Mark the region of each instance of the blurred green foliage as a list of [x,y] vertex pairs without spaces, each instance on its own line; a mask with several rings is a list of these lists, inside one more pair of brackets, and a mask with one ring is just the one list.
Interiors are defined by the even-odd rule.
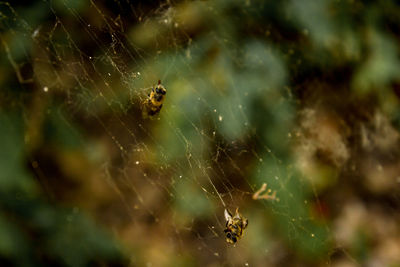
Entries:
[[0,260],[4,265],[13,264],[20,266],[40,266],[44,264],[53,265],[53,264],[71,266],[86,266],[90,264],[101,264],[102,262],[123,263],[123,259],[120,249],[112,239],[104,233],[76,207],[68,208],[56,205],[46,200],[40,192],[40,187],[30,174],[25,161],[26,151],[24,147],[23,128],[21,116],[15,113],[3,113],[0,118],[1,132],[0,142],[2,147],[0,160],[1,172],[1,191],[0,195],[1,203],[0,223],[1,225]]
[[[340,211],[335,202],[342,192],[341,184],[355,196],[368,194],[353,187],[345,172],[349,167],[328,159],[334,152],[319,149],[310,157],[317,167],[315,181],[302,171],[298,158],[308,158],[308,153],[296,154],[296,147],[312,141],[334,143],[335,139],[328,135],[319,139],[312,134],[300,134],[303,110],[309,108],[333,114],[339,118],[332,125],[347,125],[338,131],[348,149],[355,155],[360,151],[357,133],[345,134],[365,126],[378,109],[399,129],[399,65],[400,8],[397,1],[317,0],[265,1],[218,1],[169,2],[39,1],[27,4],[0,3],[1,58],[0,81],[3,89],[0,93],[0,261],[5,264],[27,266],[38,265],[84,266],[91,265],[127,265],[129,256],[135,266],[150,263],[156,250],[167,254],[163,264],[173,266],[202,266],[212,264],[210,255],[220,257],[219,265],[230,263],[230,250],[223,246],[222,228],[224,224],[216,220],[214,215],[222,216],[223,208],[239,206],[242,213],[249,217],[249,238],[243,240],[243,258],[255,265],[265,262],[264,247],[272,249],[275,240],[286,258],[268,262],[272,265],[318,265],[326,263],[341,244],[335,243],[332,227]],[[159,78],[169,91],[159,117],[146,121],[141,118],[140,104]],[[371,243],[363,233],[358,233],[348,252],[362,265],[368,260]],[[249,196],[265,183],[278,194],[278,201],[249,201]],[[318,132],[328,123],[329,133],[333,132],[330,120],[325,118],[311,126]],[[147,233],[149,241],[134,237],[135,230]],[[119,242],[134,243],[128,254]],[[325,204],[335,211],[332,217],[323,208]],[[151,236],[168,236],[164,242]],[[156,193],[147,188],[148,184],[157,188]],[[108,188],[102,192],[101,183],[107,183]],[[390,159],[395,162],[398,154],[392,153]],[[136,151],[144,151],[144,156],[137,156]],[[99,171],[108,179],[99,179]],[[199,253],[201,246],[210,248]],[[108,191],[117,192],[114,199]]]

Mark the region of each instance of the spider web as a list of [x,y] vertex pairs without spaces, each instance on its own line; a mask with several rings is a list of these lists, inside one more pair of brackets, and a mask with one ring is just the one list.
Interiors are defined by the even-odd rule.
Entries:
[[[22,94],[17,106],[24,104],[23,116],[27,126],[24,143],[33,151],[31,161],[38,183],[49,198],[81,209],[91,214],[96,221],[110,231],[123,246],[132,264],[140,266],[195,265],[204,266],[239,265],[262,266],[329,257],[330,235],[318,200],[316,187],[298,171],[292,149],[302,135],[295,123],[297,103],[292,94],[291,73],[298,65],[287,66],[288,59],[297,51],[290,41],[277,45],[281,33],[269,23],[262,27],[255,22],[270,10],[283,14],[278,5],[247,1],[238,3],[226,1],[181,3],[170,1],[143,5],[134,1],[107,3],[103,2],[41,1],[26,7],[15,6],[8,2],[1,2],[1,42],[12,69],[7,75],[16,75]],[[226,243],[223,231],[225,227],[224,208],[233,212],[237,208],[250,222],[241,240],[234,246]],[[147,120],[142,118],[142,103],[158,80],[167,88],[167,96],[159,116]],[[61,171],[61,180],[73,180],[79,184],[78,188],[54,181],[55,173],[50,170],[48,157],[55,157]],[[277,195],[273,200],[252,199],[253,194],[264,184]],[[36,17],[28,18],[25,14],[34,9],[41,10]],[[249,25],[241,25],[239,18],[244,18]]]

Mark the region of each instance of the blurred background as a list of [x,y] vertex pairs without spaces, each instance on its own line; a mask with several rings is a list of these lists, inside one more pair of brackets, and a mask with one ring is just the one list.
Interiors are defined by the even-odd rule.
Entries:
[[[253,0],[179,1],[104,1],[44,0],[0,2],[0,264],[6,266],[395,266],[400,266],[400,149],[399,138],[400,116],[400,7],[397,1],[320,0],[264,1]],[[236,245],[227,244],[223,231],[226,223],[223,214],[225,207],[232,212],[237,208],[250,223]],[[145,120],[142,116],[143,102],[158,79],[167,88],[166,100],[159,115]],[[264,184],[277,196],[272,200],[253,200],[252,195]]]

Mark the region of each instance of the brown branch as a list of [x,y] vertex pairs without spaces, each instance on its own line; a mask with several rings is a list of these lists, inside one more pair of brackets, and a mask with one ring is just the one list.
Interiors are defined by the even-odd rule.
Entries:
[[[259,190],[253,194],[252,198],[255,200],[265,199],[266,200],[275,200],[276,198],[276,191],[275,191],[271,194],[269,194],[273,191],[270,189],[269,188],[266,192],[267,185],[268,184],[264,183],[263,184]],[[263,191],[266,191],[265,194],[261,194],[265,192]]]

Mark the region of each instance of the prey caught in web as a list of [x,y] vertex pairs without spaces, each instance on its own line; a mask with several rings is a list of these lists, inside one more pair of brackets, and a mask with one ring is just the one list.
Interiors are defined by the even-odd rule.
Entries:
[[162,107],[164,102],[167,90],[166,89],[161,83],[161,80],[158,80],[158,82],[157,86],[153,87],[147,98],[144,100],[142,104],[143,108],[142,112],[143,118],[150,118],[160,113]]

